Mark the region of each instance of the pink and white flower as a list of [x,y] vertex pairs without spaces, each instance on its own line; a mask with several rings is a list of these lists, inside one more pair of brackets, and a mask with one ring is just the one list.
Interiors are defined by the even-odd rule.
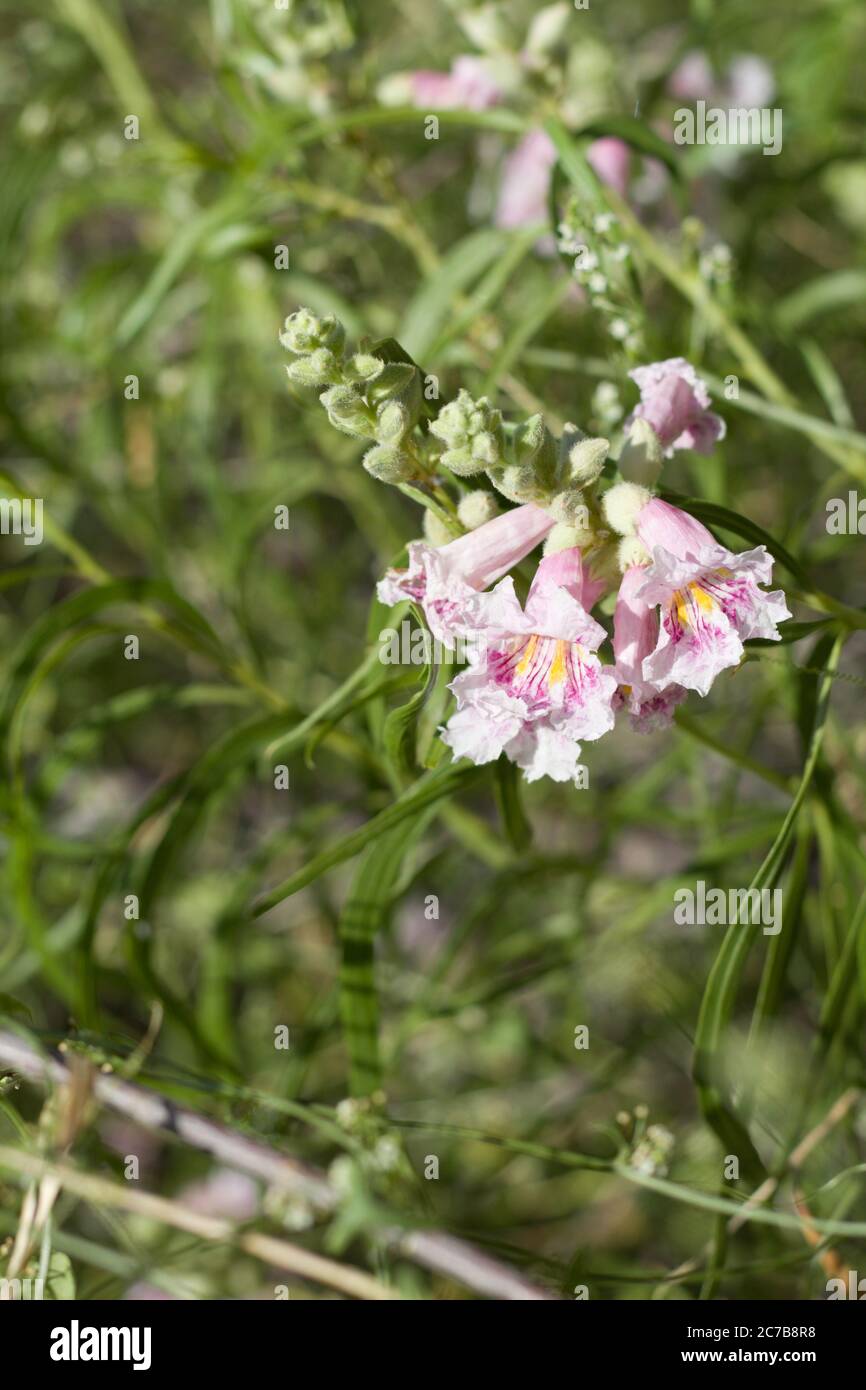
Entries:
[[[557,158],[556,146],[544,130],[537,129],[527,132],[505,160],[495,219],[496,225],[502,228],[517,228],[547,221],[551,173]],[[615,137],[604,137],[592,142],[587,151],[587,159],[601,180],[622,195],[626,193],[630,163],[630,149],[624,142]]]
[[586,154],[587,160],[602,183],[607,185],[624,197],[627,191],[631,164],[631,151],[628,145],[618,137],[609,136],[596,139],[588,148]]
[[497,227],[508,229],[529,226],[547,221],[551,173],[557,157],[556,149],[551,139],[543,129],[535,129],[523,136],[505,160],[499,191],[495,220]]
[[669,78],[668,89],[673,96],[688,100],[704,99],[709,105],[740,107],[763,107],[771,101],[775,91],[775,82],[772,70],[762,58],[753,54],[739,54],[732,59],[725,73],[717,78],[705,53],[698,49],[685,55]]
[[480,111],[494,106],[502,99],[503,91],[492,75],[489,65],[483,59],[470,55],[461,55],[453,61],[450,72],[431,70],[418,70],[408,74],[412,102],[417,107],[433,110],[462,109]]
[[617,678],[593,655],[607,634],[588,612],[604,585],[587,575],[579,548],[572,548],[544,558],[539,565],[524,610],[518,601],[511,578],[504,579],[482,602],[486,622],[484,650],[474,655],[470,666],[450,686],[457,699],[457,709],[441,735],[457,757],[466,757],[478,764],[494,761],[503,752],[524,771],[527,782],[549,775],[553,780],[578,782],[580,739],[594,740],[611,730],[615,721],[612,704]]
[[706,385],[698,376],[693,366],[681,356],[634,369],[629,374],[641,391],[641,400],[625,425],[640,417],[647,420],[660,440],[666,457],[671,457],[677,449],[691,449],[704,454],[710,453],[717,441],[725,437],[725,420],[710,411],[710,397]]
[[656,648],[659,636],[659,621],[657,608],[640,595],[647,577],[647,569],[640,565],[631,565],[623,575],[617,597],[614,621],[614,640],[615,672],[619,685],[613,706],[628,710],[632,725],[639,733],[667,727],[671,722],[674,710],[688,695],[684,686],[674,683],[662,687],[644,675],[644,661]]
[[377,591],[380,601],[389,606],[408,600],[421,605],[433,636],[450,650],[454,648],[455,638],[475,632],[487,620],[482,616],[481,591],[499,579],[528,554],[552,529],[555,520],[537,505],[529,503],[508,511],[439,549],[420,540],[408,545],[409,566],[404,570],[390,569],[378,584]]
[[637,515],[636,533],[653,558],[636,593],[639,599],[660,609],[658,644],[642,661],[642,677],[663,690],[676,684],[706,696],[716,676],[724,669],[738,665],[744,653],[743,641],[752,638],[780,640],[777,624],[791,617],[782,591],[765,592],[759,586],[771,580],[773,562],[764,545],[738,555],[719,545],[708,529],[690,515],[658,498],[652,498]]

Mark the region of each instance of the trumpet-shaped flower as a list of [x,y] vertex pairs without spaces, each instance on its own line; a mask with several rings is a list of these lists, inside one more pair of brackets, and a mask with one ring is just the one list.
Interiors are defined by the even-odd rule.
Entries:
[[647,577],[647,569],[640,565],[634,565],[625,570],[618,593],[614,621],[614,642],[615,670],[619,686],[614,706],[628,710],[632,725],[640,733],[670,725],[675,707],[686,698],[687,692],[683,686],[675,683],[662,687],[644,676],[644,661],[656,648],[659,636],[659,622],[657,609],[640,595]]
[[409,599],[421,606],[433,636],[449,649],[453,649],[456,637],[474,633],[487,619],[488,609],[481,607],[481,592],[505,574],[531,551],[552,529],[555,520],[537,505],[530,503],[511,510],[438,549],[420,540],[408,545],[409,566],[404,570],[391,569],[379,583],[377,591],[381,602],[390,606]]
[[725,422],[709,410],[710,398],[706,386],[690,363],[679,357],[637,368],[629,373],[640,389],[642,399],[626,423],[630,424],[636,418],[644,418],[655,432],[667,457],[671,457],[676,450],[691,449],[704,454],[710,453],[716,442],[725,436]]
[[597,739],[614,727],[612,703],[617,681],[594,654],[606,632],[587,612],[604,586],[586,573],[579,548],[572,548],[544,558],[539,565],[524,610],[516,597],[512,579],[506,578],[481,600],[486,646],[473,654],[470,666],[450,686],[457,698],[457,709],[441,735],[457,757],[464,756],[479,764],[495,760],[503,752],[522,769],[529,782],[546,775],[557,781],[579,780],[580,739]]
[[660,609],[658,641],[653,651],[643,657],[642,676],[663,690],[677,684],[706,696],[715,677],[724,669],[738,665],[743,655],[743,642],[750,638],[780,640],[777,624],[791,617],[782,591],[766,592],[758,586],[770,581],[773,562],[764,545],[738,555],[724,548],[697,519],[658,498],[649,500],[636,518],[636,534],[653,558],[637,591],[637,598]]

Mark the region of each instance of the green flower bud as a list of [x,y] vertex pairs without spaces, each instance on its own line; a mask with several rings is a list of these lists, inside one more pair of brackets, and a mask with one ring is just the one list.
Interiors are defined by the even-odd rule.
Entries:
[[441,463],[457,476],[472,476],[484,471],[485,465],[481,459],[474,458],[469,447],[458,449],[445,449],[441,455]]
[[299,357],[286,366],[287,375],[292,382],[304,386],[316,387],[337,383],[340,379],[340,369],[334,355],[329,349],[321,348],[313,351],[310,355]]
[[363,466],[371,475],[381,481],[393,484],[409,480],[416,472],[416,465],[409,453],[392,444],[381,444],[369,449],[363,459]]
[[578,488],[592,485],[599,477],[603,469],[610,447],[609,441],[602,438],[582,438],[569,447],[564,472],[564,479]]
[[385,368],[385,363],[380,359],[370,354],[364,353],[356,353],[343,364],[343,376],[346,381],[353,384],[369,383],[381,376]]
[[556,520],[592,536],[589,511],[582,492],[575,488],[567,488],[553,495],[545,505],[548,511]]
[[376,437],[376,422],[370,408],[359,394],[351,387],[337,385],[322,393],[320,400],[327,412],[331,424],[340,431],[355,437],[371,439]]
[[491,520],[500,513],[495,499],[492,494],[482,489],[478,489],[465,494],[458,504],[458,517],[462,525],[468,530],[473,530]]
[[390,400],[382,403],[378,408],[375,432],[376,439],[383,444],[394,444],[401,440],[412,427],[412,422],[410,414],[405,405],[400,400]]
[[417,376],[416,368],[410,364],[398,363],[383,364],[383,370],[377,374],[367,393],[370,401],[374,404],[378,404],[385,400],[400,397],[411,387],[413,379]]
[[518,503],[543,501],[548,494],[547,490],[539,481],[532,467],[521,467],[517,465],[510,465],[491,471],[489,475],[496,488],[510,500]]
[[513,435],[512,446],[515,462],[522,467],[531,468],[543,490],[555,485],[557,464],[556,445],[540,414],[536,414],[519,426]]
[[549,533],[544,543],[543,552],[545,557],[579,546],[584,543],[583,533],[580,529],[558,521]]
[[645,419],[638,417],[633,421],[627,438],[622,448],[618,462],[619,472],[625,480],[650,488],[656,481],[661,471],[663,463],[663,453],[660,441],[655,432]]
[[431,427],[431,432],[446,445],[441,458],[444,466],[460,476],[468,476],[498,466],[502,461],[502,423],[500,411],[492,408],[486,396],[475,401],[466,390],[461,390],[456,400],[444,405]]
[[320,348],[328,348],[335,353],[342,351],[345,334],[343,327],[333,315],[319,317],[307,308],[300,308],[285,319],[284,330],[280,335],[280,342],[287,349],[297,354],[309,354]]

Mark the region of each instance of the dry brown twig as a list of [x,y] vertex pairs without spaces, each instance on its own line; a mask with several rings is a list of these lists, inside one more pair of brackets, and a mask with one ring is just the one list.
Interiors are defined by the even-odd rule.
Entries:
[[[197,1112],[177,1105],[152,1090],[101,1072],[93,1076],[93,1100],[144,1127],[165,1133],[266,1184],[270,1189],[305,1202],[318,1214],[327,1215],[338,1205],[339,1195],[324,1171],[273,1149]],[[254,1232],[237,1232],[228,1221],[195,1215],[168,1199],[126,1188],[65,1165],[51,1164],[35,1155],[0,1147],[0,1166],[55,1182],[84,1198],[142,1212],[208,1239],[233,1241],[238,1247],[272,1265],[287,1269],[360,1298],[395,1299],[397,1293],[362,1271],[331,1261],[284,1241]],[[461,1239],[434,1230],[385,1230],[377,1233],[395,1253],[431,1271],[453,1279],[482,1296],[505,1301],[545,1301],[557,1297]],[[32,1083],[69,1083],[70,1068],[55,1056],[42,1054],[16,1034],[0,1032],[0,1066],[10,1068]]]

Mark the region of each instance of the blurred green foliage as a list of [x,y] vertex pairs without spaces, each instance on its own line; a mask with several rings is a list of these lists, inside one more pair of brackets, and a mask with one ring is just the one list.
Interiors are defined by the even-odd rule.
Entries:
[[[320,1120],[350,1089],[345,1033],[358,1019],[339,1004],[341,929],[375,968],[385,1114],[369,1142],[392,1132],[407,1146],[408,1168],[364,1177],[407,1220],[462,1233],[565,1295],[584,1283],[593,1297],[822,1297],[828,1252],[856,1267],[858,1241],[843,1234],[807,1242],[783,1186],[784,1226],[745,1224],[724,1246],[718,1214],[691,1200],[695,1192],[738,1205],[863,1073],[865,801],[864,634],[849,623],[836,674],[832,631],[750,655],[669,733],[645,738],[622,728],[589,751],[590,789],[495,786],[493,775],[455,779],[445,794],[257,917],[254,902],[391,806],[424,771],[393,764],[401,730],[385,720],[417,687],[386,682],[375,661],[352,683],[388,616],[371,602],[375,580],[422,526],[416,504],[363,473],[360,444],[332,431],[313,394],[287,384],[277,331],[298,303],[340,317],[351,339],[395,337],[440,381],[443,396],[487,393],[512,421],[535,410],[600,431],[598,383],[610,382],[630,409],[629,360],[538,232],[492,225],[501,164],[522,130],[556,119],[583,170],[581,135],[624,130],[635,143],[670,133],[670,73],[695,49],[721,74],[744,51],[770,64],[786,126],[781,156],[677,150],[674,177],[635,149],[632,246],[648,357],[688,356],[715,387],[728,438],[710,459],[678,454],[664,484],[756,522],[796,556],[815,590],[855,610],[866,604],[862,535],[828,536],[825,503],[866,483],[866,185],[863,7],[855,0],[596,4],[571,16],[558,77],[542,66],[498,108],[442,114],[438,141],[425,139],[424,112],[380,104],[380,83],[402,69],[443,68],[473,46],[462,28],[474,8],[407,0],[392,4],[58,0],[40,11],[3,0],[2,488],[45,500],[44,545],[0,537],[3,763],[0,1012],[50,1045],[66,1038],[117,1066],[137,1048],[157,1001],[165,1018],[139,1078],[323,1164],[335,1155],[333,1135],[279,1106],[299,1100]],[[53,1219],[56,1250],[72,1256],[79,1297],[116,1296],[140,1279],[183,1297],[273,1296],[260,1264],[131,1216],[110,1216],[62,1194]],[[673,891],[698,879],[745,887],[777,844],[787,926],[779,940],[757,935],[726,996],[715,967],[723,929],[674,926]],[[866,1129],[856,1105],[811,1156],[803,1182],[813,1216],[831,1222],[857,1218]],[[76,1160],[119,1177],[129,1143],[141,1142],[146,1186],[176,1196],[209,1167],[186,1150],[118,1136],[103,1116],[77,1137]],[[569,1152],[629,1163],[637,1106],[674,1136],[669,1175],[656,1187],[569,1165]],[[726,1183],[711,1097],[747,1127],[758,1170]],[[30,1090],[3,1098],[4,1142],[32,1142],[40,1104]],[[390,1273],[410,1297],[461,1297],[458,1286],[399,1267]],[[731,250],[731,278],[706,290],[699,259],[720,242]],[[822,741],[795,820],[784,826],[817,724]],[[5,1173],[2,1234],[14,1233],[21,1186]],[[517,46],[537,7],[498,5]],[[703,1113],[691,1069],[698,1018],[709,1054],[699,1055]],[[551,212],[561,217],[570,192],[564,160]],[[440,1157],[439,1182],[422,1181],[429,1154]],[[739,401],[721,392],[731,373],[741,378]],[[365,1259],[363,1221],[347,1249]],[[291,1029],[287,1053],[273,1047],[278,1026]],[[275,787],[275,762],[288,767],[289,790]],[[293,730],[338,691],[325,716]],[[797,620],[822,616],[799,600]]]

